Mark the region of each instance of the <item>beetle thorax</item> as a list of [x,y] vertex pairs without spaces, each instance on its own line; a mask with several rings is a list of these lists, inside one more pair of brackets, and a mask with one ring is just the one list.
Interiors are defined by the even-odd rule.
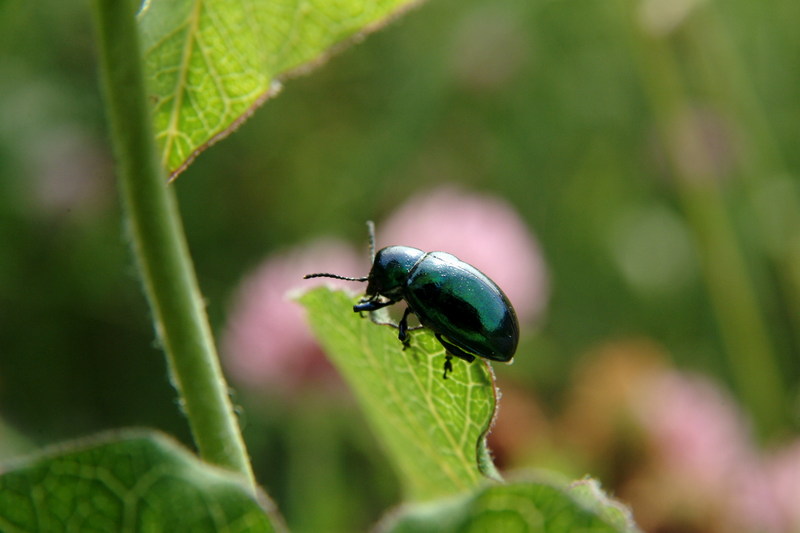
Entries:
[[381,295],[394,300],[402,299],[402,292],[406,285],[409,275],[417,263],[426,255],[423,251],[416,248],[404,246],[390,246],[382,249],[377,252],[368,280],[367,294],[371,296]]

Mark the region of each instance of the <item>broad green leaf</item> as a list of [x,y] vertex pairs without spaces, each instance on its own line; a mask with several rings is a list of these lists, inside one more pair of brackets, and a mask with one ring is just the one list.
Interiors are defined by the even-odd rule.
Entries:
[[454,371],[443,380],[444,350],[429,330],[411,331],[411,345],[405,352],[397,338],[397,330],[361,317],[352,310],[355,298],[341,291],[333,291],[322,287],[309,291],[299,298],[307,310],[311,326],[323,346],[356,395],[374,431],[382,442],[404,485],[409,498],[420,501],[450,495],[474,488],[495,472],[485,450],[485,436],[495,410],[496,398],[492,372],[485,360],[478,360],[470,364],[458,359],[453,360]]
[[[525,481],[500,485],[486,486],[467,494],[445,500],[402,508],[383,522],[378,531],[389,533],[466,533],[471,532],[538,533],[634,533],[638,531],[627,510],[618,503],[610,501],[601,493],[590,502],[584,497],[576,497],[570,488],[551,482]],[[607,519],[613,513],[615,520]]]
[[638,531],[634,523],[629,509],[623,505],[607,496],[600,486],[599,482],[591,478],[587,478],[572,483],[568,488],[569,494],[589,508],[592,509],[602,517],[609,523],[617,527],[619,531],[632,532]]
[[278,89],[277,80],[304,66],[323,60],[335,46],[376,28],[388,18],[419,0],[251,0],[236,2],[221,0],[149,0],[139,16],[148,89],[153,106],[154,124],[164,166],[173,176],[182,171],[199,152],[237,127],[253,110]]
[[243,481],[233,474],[208,465],[163,435],[143,432],[123,432],[69,444],[8,468],[0,478],[0,531],[7,533],[36,531],[59,532],[109,531],[122,532],[158,531],[181,532],[276,532],[265,506],[269,503],[264,496],[257,501]]

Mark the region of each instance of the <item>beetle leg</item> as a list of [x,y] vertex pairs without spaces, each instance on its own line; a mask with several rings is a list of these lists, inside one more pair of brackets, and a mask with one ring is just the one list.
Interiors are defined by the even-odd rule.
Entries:
[[447,376],[448,372],[453,372],[452,361],[451,363],[452,356],[448,353],[446,353],[444,366],[443,379],[447,379]]
[[375,299],[362,299],[359,303],[353,306],[353,311],[358,312],[369,311],[367,312],[375,311],[382,308],[387,306],[393,304],[394,302],[390,300],[385,300],[383,301]]
[[359,313],[362,318],[365,311],[368,312],[370,320],[375,323],[381,325],[388,325],[397,328],[397,324],[389,321],[382,320],[383,317],[379,318],[376,311],[393,304],[395,301],[377,296],[363,297],[359,302],[359,303],[353,306],[353,311]]
[[408,333],[408,326],[407,319],[408,321],[408,316],[411,312],[410,308],[406,306],[406,308],[398,326],[399,331],[398,338],[403,344],[403,350],[407,349],[410,344]]
[[468,362],[471,362],[475,360],[475,355],[469,353],[465,351],[458,347],[441,335],[437,333],[435,335],[437,339],[443,346],[449,354],[460,358]]
[[475,361],[475,356],[466,352],[449,341],[437,332],[435,335],[446,351],[445,355],[444,372],[443,378],[447,379],[448,372],[452,372],[453,368],[451,360],[453,355],[469,362]]

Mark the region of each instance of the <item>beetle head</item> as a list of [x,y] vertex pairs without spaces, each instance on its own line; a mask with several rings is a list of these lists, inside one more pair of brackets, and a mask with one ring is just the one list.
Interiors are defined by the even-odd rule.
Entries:
[[395,300],[402,298],[401,294],[405,286],[411,271],[416,264],[425,254],[422,250],[405,246],[389,246],[378,251],[375,257],[373,265],[368,277],[368,286],[366,292],[367,296],[383,296]]

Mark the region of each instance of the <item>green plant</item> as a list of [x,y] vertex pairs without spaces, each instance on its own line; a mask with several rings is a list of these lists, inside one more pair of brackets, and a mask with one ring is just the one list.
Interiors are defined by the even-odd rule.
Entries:
[[[188,419],[200,459],[155,432],[143,431],[108,434],[59,447],[20,462],[0,477],[0,526],[4,531],[65,530],[273,531],[285,529],[281,519],[257,487],[220,367],[169,179],[187,166],[199,151],[230,131],[277,88],[276,79],[324,56],[330,48],[376,25],[410,3],[401,0],[341,2],[335,6],[289,3],[283,12],[273,4],[233,5],[222,2],[149,2],[136,22],[132,3],[95,0],[97,41],[126,222],[156,329],[166,355],[171,376]],[[626,531],[635,529],[626,511],[606,498],[590,480],[571,486],[548,478],[503,482],[492,464],[484,439],[495,413],[496,392],[489,364],[459,365],[447,383],[439,379],[443,350],[428,332],[415,334],[408,355],[398,358],[399,347],[392,331],[359,319],[350,312],[351,301],[345,294],[319,289],[302,296],[316,332],[361,401],[369,419],[402,479],[409,505],[383,522],[383,530],[444,531],[522,525],[541,531]]]

